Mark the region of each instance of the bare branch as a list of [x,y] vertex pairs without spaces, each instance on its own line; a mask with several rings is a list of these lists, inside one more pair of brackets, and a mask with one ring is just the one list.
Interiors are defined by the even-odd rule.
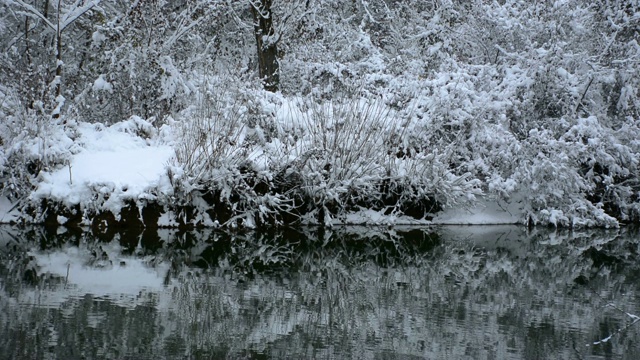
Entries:
[[97,5],[102,1],[100,0],[94,0],[81,7],[75,9],[68,13],[64,16],[60,25],[60,30],[61,32],[67,27],[74,22],[80,17]]
[[26,10],[34,17],[41,20],[49,27],[53,30],[55,31],[56,30],[56,26],[52,23],[41,13],[31,5],[27,4],[21,0],[13,0],[19,5]]

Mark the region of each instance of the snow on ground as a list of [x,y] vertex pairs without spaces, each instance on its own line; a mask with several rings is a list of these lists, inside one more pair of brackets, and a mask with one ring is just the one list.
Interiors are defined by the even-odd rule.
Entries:
[[456,208],[450,208],[438,213],[433,219],[431,223],[441,225],[490,225],[513,224],[518,224],[522,223],[523,217],[523,203],[515,199],[508,203],[501,201],[484,199],[479,201],[474,207],[468,209]]
[[500,225],[521,224],[524,217],[522,202],[515,199],[510,202],[499,201],[495,200],[484,199],[479,201],[476,205],[470,208],[460,207],[453,207],[436,214],[434,218],[430,221],[424,219],[420,220],[404,215],[385,215],[383,211],[377,211],[365,209],[357,212],[353,212],[330,220],[329,224],[334,226],[343,225],[365,225],[384,226],[421,225]]
[[132,120],[109,127],[84,123],[78,124],[79,139],[75,141],[80,144],[81,150],[71,157],[70,164],[49,173],[44,173],[36,191],[32,194],[32,198],[50,198],[59,200],[69,205],[78,204],[91,199],[96,192],[109,194],[113,212],[118,214],[122,198],[136,199],[149,189],[156,189],[163,194],[173,191],[166,173],[166,166],[175,152],[171,146],[140,137],[136,133],[145,129],[136,129],[136,126],[145,126],[139,121]]
[[420,220],[404,215],[398,215],[396,214],[384,215],[385,210],[379,211],[368,209],[364,209],[359,211],[346,214],[337,218],[331,219],[329,223],[332,225],[364,225],[385,226],[408,225],[428,225],[432,223],[427,220]]

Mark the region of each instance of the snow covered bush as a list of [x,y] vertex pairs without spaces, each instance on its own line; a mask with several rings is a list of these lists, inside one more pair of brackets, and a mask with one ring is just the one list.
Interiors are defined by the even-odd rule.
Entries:
[[[638,81],[638,73],[626,65],[638,60],[635,42],[619,37],[634,21],[628,14],[630,9],[617,9],[614,3],[603,3],[598,5],[620,24],[619,28],[604,20],[590,5],[578,0],[548,5],[524,2],[488,3],[472,7],[467,18],[452,30],[471,46],[464,48],[449,48],[454,52],[442,60],[438,69],[422,81],[423,91],[415,107],[425,123],[424,142],[426,147],[445,149],[450,156],[448,161],[458,173],[469,172],[483,181],[483,189],[489,195],[521,202],[524,210],[521,221],[568,226],[615,226],[619,220],[637,219],[638,196],[637,165],[637,103],[633,85]],[[619,64],[611,68],[611,60]],[[638,3],[629,7],[638,10]],[[622,51],[621,43],[628,45]]]
[[452,205],[460,202],[461,198],[468,200],[477,192],[477,183],[466,174],[456,175],[449,170],[448,165],[437,153],[437,149],[426,149],[415,145],[420,129],[407,114],[395,111],[386,105],[381,98],[360,96],[354,95],[324,102],[312,96],[290,103],[278,123],[285,156],[295,160],[288,171],[290,175],[295,172],[302,182],[298,191],[308,202],[311,217],[316,221],[330,223],[332,217],[339,217],[342,222],[349,213],[368,209],[396,215],[410,215],[421,219],[436,211],[442,205]]
[[181,194],[187,202],[196,203],[201,211],[205,211],[209,208],[211,218],[223,225],[227,224],[232,225],[240,224],[251,227],[257,224],[279,222],[279,213],[291,211],[291,202],[280,194],[272,191],[274,174],[280,167],[275,158],[269,155],[278,142],[272,138],[272,130],[269,94],[259,90],[252,91],[248,89],[243,93],[231,90],[226,78],[213,85],[204,85],[205,90],[198,98],[196,104],[180,114],[180,119],[173,124],[176,134],[176,161],[171,174],[177,194]]
[[216,176],[211,172],[218,171],[225,167],[238,167],[243,158],[243,143],[246,135],[245,128],[245,118],[240,104],[226,102],[221,98],[211,94],[204,94],[198,101],[197,107],[185,112],[183,123],[176,123],[179,140],[176,145],[176,159],[190,177],[190,181],[196,183]]
[[581,118],[562,136],[561,140],[572,145],[567,154],[574,159],[574,168],[578,169],[581,176],[589,185],[589,189],[585,194],[587,200],[610,216],[614,217],[623,221],[627,221],[639,218],[638,205],[640,185],[639,179],[640,149],[637,141],[640,137],[640,129],[637,122],[629,121],[620,128],[616,130],[603,126],[597,117],[593,116],[586,118]]
[[0,196],[5,195],[11,200],[24,199],[34,188],[39,181],[38,177],[41,171],[48,171],[67,164],[76,146],[73,141],[75,133],[72,123],[65,127],[60,126],[57,121],[35,109],[27,109],[11,89],[0,87]]
[[319,102],[311,98],[301,102],[294,108],[288,109],[291,117],[286,119],[282,130],[286,154],[300,162],[297,166],[299,175],[303,180],[300,190],[311,203],[309,208],[322,212],[327,222],[331,213],[335,214],[349,205],[368,204],[370,197],[377,196],[377,187],[382,179],[390,177],[389,159],[393,156],[391,135],[401,132],[400,125],[380,100],[356,98]]
[[420,126],[404,112],[398,112],[387,106],[381,98],[349,94],[334,100],[322,100],[313,96],[285,98],[259,90],[244,94],[233,92],[204,93],[195,107],[181,113],[180,120],[173,124],[176,134],[176,161],[171,171],[176,193],[187,199],[200,197],[213,208],[209,215],[222,223],[241,221],[245,226],[259,223],[304,220],[309,222],[331,224],[334,217],[343,221],[348,214],[368,209],[394,215],[409,215],[422,220],[443,205],[448,206],[472,200],[474,194],[479,194],[478,183],[469,173],[456,174],[449,169],[448,157],[437,154],[437,150],[418,146]]

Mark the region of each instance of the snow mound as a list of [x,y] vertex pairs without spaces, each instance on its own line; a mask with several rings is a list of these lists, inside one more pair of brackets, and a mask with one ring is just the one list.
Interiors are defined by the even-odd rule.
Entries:
[[78,204],[91,199],[96,193],[108,196],[115,214],[119,212],[120,200],[146,197],[146,193],[151,190],[161,193],[168,194],[173,191],[167,175],[166,167],[174,153],[172,147],[144,137],[151,135],[149,128],[142,126],[144,121],[138,118],[133,119],[107,127],[97,124],[80,123],[78,127],[80,151],[72,155],[67,165],[50,172],[43,173],[41,182],[32,195],[31,199],[41,199],[45,198],[58,200],[69,206]]

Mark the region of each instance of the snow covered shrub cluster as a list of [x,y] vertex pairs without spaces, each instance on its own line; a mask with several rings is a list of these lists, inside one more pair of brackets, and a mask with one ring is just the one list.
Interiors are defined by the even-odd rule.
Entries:
[[[447,158],[418,148],[414,143],[421,138],[416,134],[423,130],[405,113],[394,111],[379,98],[363,97],[353,92],[332,100],[321,100],[312,96],[287,98],[259,90],[244,94],[207,92],[199,98],[196,105],[180,114],[180,120],[175,123],[176,141],[176,162],[170,171],[177,191],[185,198],[201,198],[220,211],[210,214],[223,222],[242,220],[244,225],[260,223],[299,220],[315,223],[349,222],[348,215],[356,211],[373,210],[389,215],[409,214],[421,220],[442,206],[471,201],[480,183],[468,174],[456,175],[448,167]],[[227,217],[219,218],[224,211]]]
[[[518,147],[519,151],[510,155],[512,169],[508,169],[508,184],[517,188],[526,205],[526,219],[531,222],[573,226],[584,225],[615,225],[616,219],[626,221],[638,218],[638,158],[640,154],[637,144],[638,132],[638,98],[629,92],[613,92],[613,87],[631,89],[638,80],[638,72],[622,64],[629,61],[637,62],[640,57],[637,41],[619,35],[636,21],[623,14],[629,11],[638,11],[638,4],[629,4],[627,10],[609,2],[598,3],[597,8],[577,2],[555,3],[552,7],[542,8],[538,4],[494,5],[486,14],[500,14],[491,21],[494,32],[505,34],[501,29],[507,29],[522,40],[508,43],[511,48],[499,47],[496,67],[508,70],[511,78],[507,82],[512,89],[503,98],[514,101],[504,113],[509,115],[509,130],[516,137],[509,143]],[[597,9],[609,12],[610,19],[599,24],[595,20],[601,19]],[[636,50],[614,53],[621,47]],[[539,14],[535,17],[524,17],[525,13]],[[603,36],[602,30],[611,31],[613,25],[616,29]]]
[[456,176],[435,152],[418,152],[411,136],[416,137],[423,130],[413,124],[408,114],[392,110],[380,98],[355,96],[324,102],[308,99],[301,104],[297,114],[292,114],[294,122],[302,125],[301,134],[296,137],[301,140],[294,145],[294,152],[302,155],[305,160],[302,169],[306,194],[312,200],[314,210],[321,212],[327,223],[329,216],[344,215],[350,211],[370,209],[380,211],[388,215],[399,215],[411,213],[419,219],[435,211],[442,205],[450,206],[473,194],[477,183],[467,178],[467,174]]
[[34,189],[39,180],[38,176],[41,171],[48,171],[68,163],[72,154],[77,147],[73,140],[75,136],[73,126],[58,126],[52,119],[36,109],[26,109],[16,95],[9,89],[0,87],[0,196],[5,196],[11,200],[23,199]]
[[[299,189],[310,202],[310,208],[323,214],[321,221],[329,221],[331,214],[338,212],[351,201],[351,206],[359,204],[366,205],[370,197],[378,192],[377,187],[380,180],[391,176],[390,159],[396,154],[392,153],[391,136],[396,132],[398,123],[380,101],[355,98],[321,102],[311,99],[302,100],[298,103],[290,103],[287,115],[280,126],[283,132],[283,154],[287,154],[295,165],[287,165],[291,168],[286,176],[290,177],[295,174],[300,180]],[[327,207],[335,207],[332,212]]]
[[[456,175],[468,173],[481,180],[486,197],[496,197],[521,204],[523,223],[574,226],[615,226],[618,221],[637,221],[639,196],[638,169],[638,108],[637,83],[640,78],[634,65],[640,57],[637,41],[629,36],[630,29],[637,25],[640,8],[637,2],[623,6],[618,3],[598,2],[597,10],[606,10],[606,21],[590,3],[571,1],[548,5],[526,2],[515,2],[466,5],[451,3],[447,11],[454,16],[453,22],[437,33],[447,50],[439,53],[438,63],[409,81],[389,83],[397,99],[408,98],[426,127],[422,137],[423,148],[448,154],[448,162]],[[419,96],[411,96],[411,89],[420,89]],[[458,47],[461,42],[471,46]],[[458,41],[452,44],[454,34]]]
[[230,84],[213,81],[203,85],[204,92],[198,94],[194,105],[179,114],[178,120],[174,124],[176,160],[169,169],[176,195],[186,204],[195,206],[197,211],[210,213],[210,218],[222,225],[239,223],[245,226],[277,222],[277,213],[290,211],[291,203],[280,194],[270,191],[274,172],[279,166],[277,159],[273,158],[269,144],[274,120],[269,118],[272,112],[262,106],[266,103],[265,95],[248,87],[242,92],[238,89],[230,91]]

